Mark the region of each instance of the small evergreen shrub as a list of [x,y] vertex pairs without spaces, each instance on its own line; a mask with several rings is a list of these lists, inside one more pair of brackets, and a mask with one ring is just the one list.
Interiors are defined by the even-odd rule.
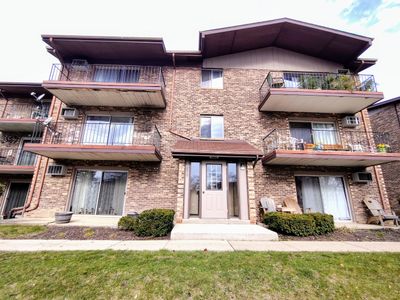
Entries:
[[137,219],[130,216],[124,216],[120,218],[118,222],[118,229],[126,231],[134,231],[135,226]]
[[324,214],[317,213],[303,214],[291,214],[276,212],[268,213],[264,216],[264,223],[272,230],[286,235],[305,236],[325,234],[333,231],[334,229],[333,216]]
[[150,236],[157,237],[164,236],[168,235],[171,231],[173,227],[173,223],[175,211],[168,209],[151,209],[142,212],[137,218],[136,223],[134,227],[134,233],[138,236]]
[[333,232],[335,228],[334,225],[334,220],[332,215],[319,213],[310,213],[309,215],[313,217],[316,225],[316,230],[315,234],[318,235],[325,234]]

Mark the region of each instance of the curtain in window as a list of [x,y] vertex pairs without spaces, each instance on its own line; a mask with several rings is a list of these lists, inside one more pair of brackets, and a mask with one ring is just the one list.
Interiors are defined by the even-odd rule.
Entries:
[[323,200],[324,212],[328,214],[332,214],[336,220],[350,220],[351,218],[345,191],[344,188],[343,179],[340,177],[323,176],[318,178],[319,180],[322,198]]
[[94,70],[93,80],[97,82],[104,82],[125,83],[134,83],[139,81],[140,71],[138,67],[130,66],[95,66],[95,72]]
[[301,186],[303,206],[303,212],[324,212],[322,201],[321,194],[318,177],[300,177],[301,182]]
[[76,177],[74,190],[71,203],[71,211],[77,214],[95,214],[96,211],[97,199],[99,192],[102,176],[102,171],[78,171]]
[[314,140],[314,144],[337,144],[337,135],[336,133],[334,124],[330,123],[312,123],[313,135]]
[[97,208],[97,214],[102,215],[122,215],[125,189],[127,178],[127,173],[115,172],[104,172],[101,187]]

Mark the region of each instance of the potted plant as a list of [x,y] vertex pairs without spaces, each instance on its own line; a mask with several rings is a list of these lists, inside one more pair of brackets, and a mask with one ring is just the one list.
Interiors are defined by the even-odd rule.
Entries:
[[69,223],[72,217],[73,213],[74,212],[56,212],[55,215],[55,220],[56,224],[58,224]]
[[377,151],[380,152],[384,152],[384,153],[388,152],[388,151],[390,147],[389,145],[382,143],[381,143],[377,145]]

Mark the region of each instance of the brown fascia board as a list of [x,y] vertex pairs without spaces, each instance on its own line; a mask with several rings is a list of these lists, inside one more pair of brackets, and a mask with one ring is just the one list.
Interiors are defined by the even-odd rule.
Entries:
[[282,23],[290,23],[296,25],[307,27],[314,29],[332,33],[348,37],[365,41],[371,43],[373,40],[373,38],[335,29],[319,25],[317,25],[289,18],[282,18],[278,19],[271,20],[245,24],[214,29],[207,30],[199,32],[200,41],[199,42],[199,49],[201,52],[202,46],[201,41],[206,35],[232,31],[251,28]]
[[394,104],[399,102],[400,104],[400,96],[391,99],[380,101],[374,104],[369,107],[368,106],[368,110],[371,110],[379,108],[383,106],[389,105],[390,104]]

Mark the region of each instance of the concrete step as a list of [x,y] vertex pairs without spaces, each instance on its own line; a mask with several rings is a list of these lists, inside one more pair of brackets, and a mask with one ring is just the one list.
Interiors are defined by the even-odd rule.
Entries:
[[225,240],[248,241],[269,241],[278,240],[278,236],[277,233],[258,225],[252,224],[176,224],[171,233],[171,240]]
[[194,218],[190,218],[188,219],[183,219],[182,222],[184,224],[250,224],[250,220],[243,220],[235,218],[231,219],[208,219]]

